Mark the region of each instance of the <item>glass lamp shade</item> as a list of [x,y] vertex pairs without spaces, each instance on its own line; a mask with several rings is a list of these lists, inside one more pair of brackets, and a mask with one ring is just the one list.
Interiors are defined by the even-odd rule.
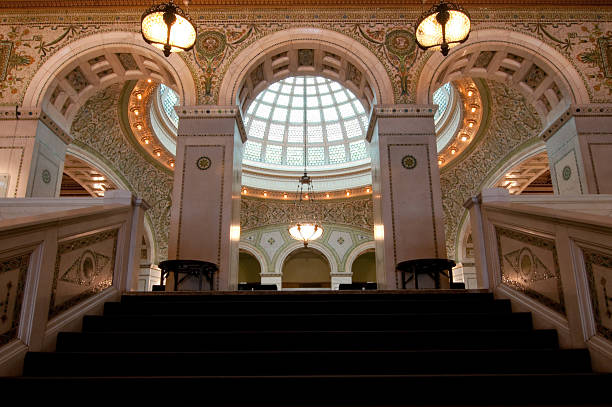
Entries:
[[305,247],[307,246],[310,241],[313,241],[322,236],[323,230],[322,226],[321,226],[316,223],[297,223],[289,228],[289,232],[292,238],[303,242]]
[[162,50],[165,56],[169,56],[173,52],[189,51],[193,46],[196,39],[196,29],[183,10],[170,1],[169,3],[156,5],[152,7],[143,14],[141,18],[141,32],[144,40],[148,43]]
[[468,39],[471,26],[470,18],[467,12],[461,7],[452,3],[441,2],[433,7],[421,16],[417,23],[415,36],[417,45],[422,49],[426,50],[429,49],[440,50],[444,56],[448,55],[449,49],[464,42]]

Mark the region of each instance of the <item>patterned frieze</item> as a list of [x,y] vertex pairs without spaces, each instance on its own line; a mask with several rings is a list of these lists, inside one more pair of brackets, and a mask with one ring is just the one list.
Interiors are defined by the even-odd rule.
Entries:
[[296,206],[295,202],[263,199],[247,197],[243,196],[241,200],[241,230],[247,230],[259,227],[262,225],[289,224],[299,217],[316,217],[321,222],[325,222],[353,226],[365,230],[373,230],[372,209],[372,201],[371,197],[349,199],[327,200],[318,200],[312,205]]
[[495,229],[501,277],[501,283],[528,296],[560,313],[565,315],[565,305],[559,268],[558,257],[555,242],[552,238],[547,238],[502,227],[496,225]]
[[27,274],[31,253],[32,252],[15,255],[0,259],[0,346],[1,346],[17,338],[18,331],[21,317],[21,311]]
[[[189,65],[198,87],[198,104],[216,104],[218,100],[218,88],[225,74],[241,51],[257,40],[269,34],[293,27],[318,27],[334,31],[358,41],[380,59],[393,83],[396,104],[414,102],[417,80],[432,53],[420,51],[415,45],[412,26],[420,13],[420,8],[404,9],[301,9],[284,10],[247,8],[241,9],[205,9],[193,7],[190,11],[200,34],[193,52],[181,56]],[[4,105],[19,104],[35,72],[53,55],[63,48],[80,39],[95,34],[113,31],[138,32],[141,10],[111,12],[96,10],[76,10],[68,15],[62,12],[35,11],[4,12],[0,24],[0,97]],[[609,57],[612,44],[606,33],[610,31],[612,15],[609,11],[582,8],[559,10],[516,10],[487,8],[470,10],[475,31],[491,28],[523,33],[552,47],[567,59],[584,81],[592,102],[609,102],[612,97],[612,73]],[[529,72],[529,81],[537,80],[539,72]],[[78,84],[78,71],[73,79]]]
[[117,249],[118,229],[112,229],[68,240],[58,244],[49,312],[49,318],[53,317],[76,304],[112,286],[115,269],[115,258]]

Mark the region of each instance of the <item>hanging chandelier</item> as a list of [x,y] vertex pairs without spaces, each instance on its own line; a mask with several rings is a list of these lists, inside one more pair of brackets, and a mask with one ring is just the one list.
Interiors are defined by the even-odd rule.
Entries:
[[303,97],[304,121],[304,129],[303,133],[304,143],[303,155],[304,165],[304,173],[299,182],[296,194],[296,201],[294,210],[294,214],[298,220],[290,226],[288,230],[291,237],[296,240],[302,241],[306,248],[309,242],[314,241],[323,235],[323,227],[317,222],[315,202],[315,193],[311,178],[307,175],[306,158],[306,139],[307,135],[306,128],[306,77],[304,77]]
[[471,25],[469,14],[460,6],[453,3],[445,2],[442,0],[439,4],[435,5],[429,10],[421,15],[416,25],[416,31],[415,36],[417,45],[424,50],[432,49],[441,51],[444,56],[448,55],[449,49],[466,41],[469,36]]
[[179,7],[174,4],[173,0],[170,0],[168,3],[160,4],[154,6],[144,12],[141,18],[141,31],[143,39],[148,43],[162,50],[167,58],[171,53],[191,50],[196,40],[196,29],[194,24],[190,20],[188,15]]

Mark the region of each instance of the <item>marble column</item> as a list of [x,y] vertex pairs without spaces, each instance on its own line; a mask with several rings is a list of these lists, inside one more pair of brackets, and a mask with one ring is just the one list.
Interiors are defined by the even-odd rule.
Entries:
[[374,107],[367,136],[370,143],[372,166],[374,219],[374,235],[376,247],[376,266],[378,287],[382,289],[392,289],[401,288],[400,274],[395,271],[396,264],[402,261],[421,258],[446,258],[445,240],[435,129],[433,116],[437,107],[433,105],[388,105]]
[[178,108],[179,122],[177,137],[177,147],[174,182],[173,187],[168,258],[173,259],[188,259],[208,261],[219,265],[219,272],[215,275],[214,290],[237,290],[240,228],[240,199],[242,146],[246,138],[240,111],[237,107],[227,106],[192,106]]
[[541,138],[545,141],[548,155],[552,181],[555,193],[563,195],[598,194],[612,194],[612,105],[607,104],[599,105],[572,105],[541,133]]
[[0,198],[9,197],[55,197],[59,196],[66,150],[71,141],[71,137],[43,112],[38,109],[19,108],[13,107],[0,107]]

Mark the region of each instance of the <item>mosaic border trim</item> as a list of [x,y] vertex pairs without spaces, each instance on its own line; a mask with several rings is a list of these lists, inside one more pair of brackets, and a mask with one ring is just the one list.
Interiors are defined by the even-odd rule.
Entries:
[[16,269],[19,269],[19,274],[16,292],[16,298],[15,307],[13,311],[13,320],[10,328],[5,333],[0,335],[0,346],[4,345],[16,339],[18,332],[25,289],[27,273],[32,252],[31,250],[29,252],[7,258],[0,262],[0,274]]
[[596,326],[596,331],[605,338],[610,341],[612,341],[612,329],[606,328],[601,321],[601,312],[599,308],[599,304],[596,287],[594,279],[593,265],[597,265],[612,270],[612,255],[607,254],[596,250],[580,247],[583,253],[584,263],[589,285],[590,300]]
[[[536,236],[495,225],[495,231],[497,243],[497,248],[500,271],[500,277],[502,277],[502,284],[507,287],[515,291],[520,292],[535,300],[560,313],[566,316],[566,311],[559,266],[558,258],[555,241],[551,239]],[[507,237],[513,240],[532,245],[552,252],[554,264],[553,272],[557,281],[557,291],[560,298],[558,303],[536,291],[526,287],[518,287],[506,284],[503,281],[504,260],[501,245],[501,236]]]
[[[90,297],[113,286],[114,281],[117,245],[119,228],[116,228],[59,243],[57,251],[54,272],[52,289],[48,315],[50,319]],[[66,253],[83,248],[108,239],[114,240],[112,257],[110,263],[113,269],[113,278],[108,285],[104,284],[92,287],[88,289],[76,296],[59,305],[54,305],[59,277],[60,272],[59,268],[61,256]]]

